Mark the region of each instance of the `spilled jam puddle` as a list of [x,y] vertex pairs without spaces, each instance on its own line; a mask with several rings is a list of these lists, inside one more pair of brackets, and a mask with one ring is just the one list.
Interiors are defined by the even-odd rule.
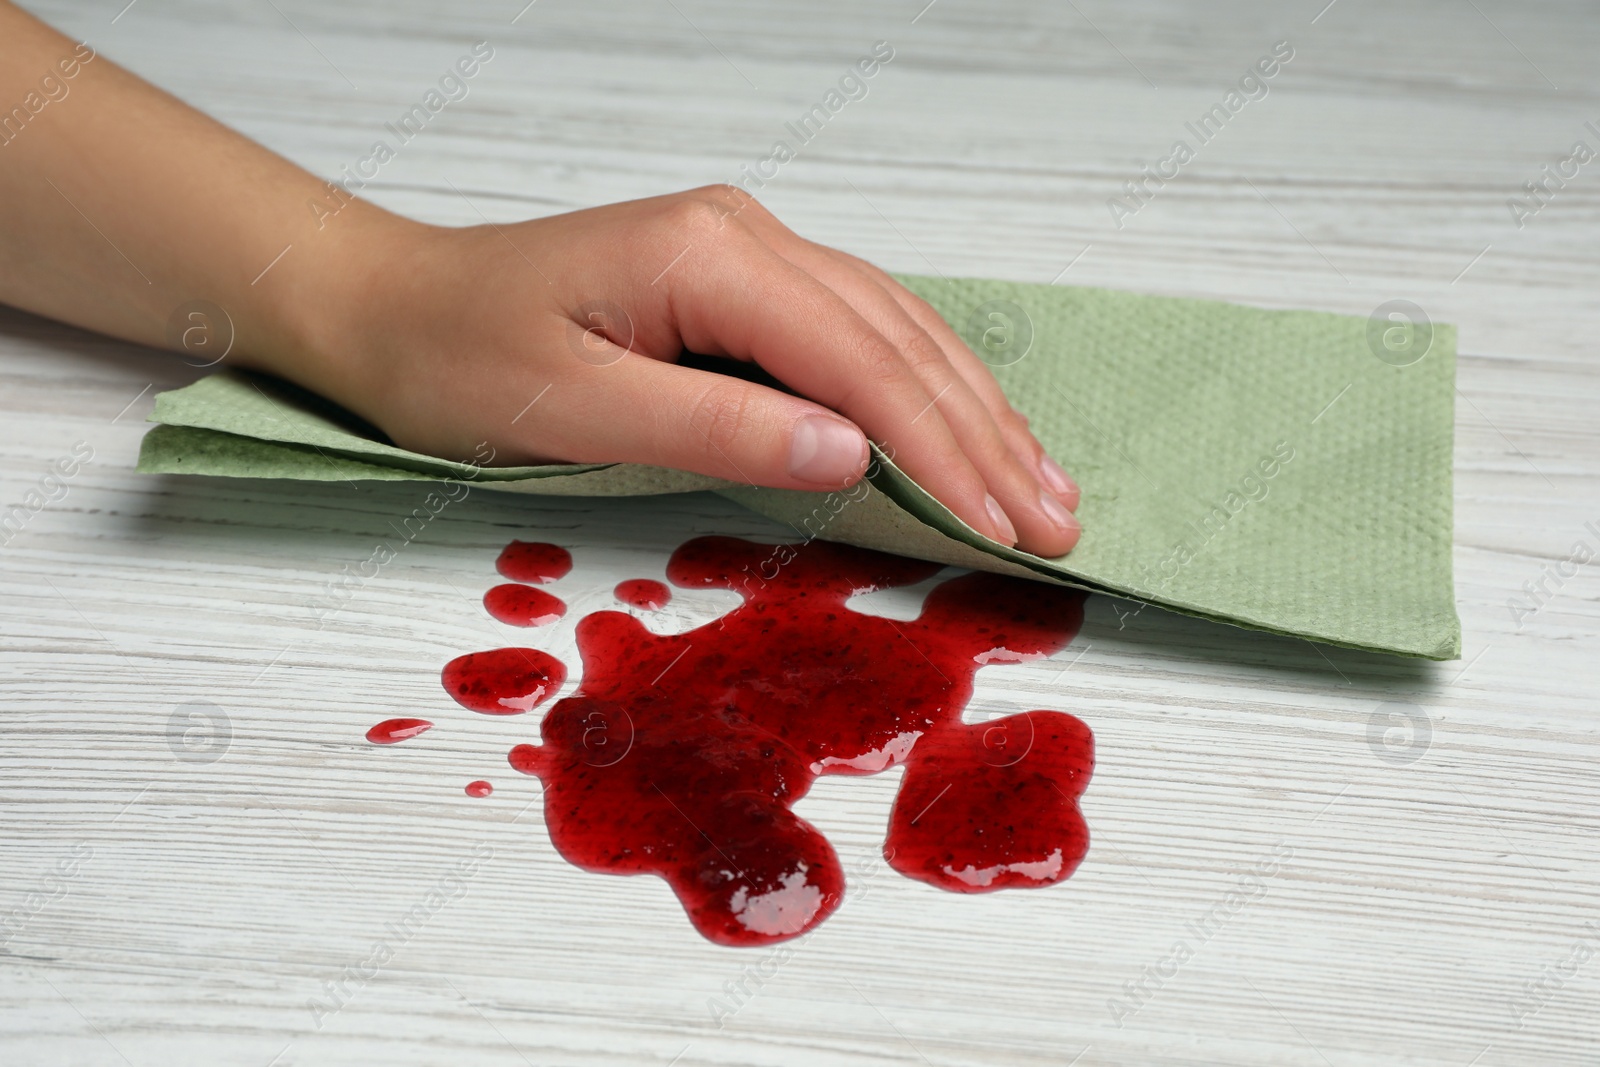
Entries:
[[[540,723],[541,744],[517,744],[508,755],[512,768],[543,780],[546,824],[557,850],[569,861],[593,872],[660,875],[672,886],[699,932],[729,946],[764,944],[800,935],[823,920],[843,899],[844,879],[837,854],[821,833],[790,810],[820,774],[870,774],[905,764],[883,854],[901,874],[959,893],[1048,885],[1069,877],[1087,851],[1088,832],[1076,803],[1092,771],[1092,734],[1080,720],[1061,712],[1033,711],[972,725],[960,721],[979,665],[1035,659],[1065,647],[1081,624],[1083,594],[1040,583],[974,572],[935,586],[917,619],[907,622],[852,611],[845,602],[858,593],[922,581],[941,569],[936,565],[823,542],[777,547],[707,536],[685,543],[672,555],[666,574],[680,588],[730,588],[745,598],[742,607],[685,634],[654,635],[629,613],[597,610],[575,628],[584,671],[577,693],[554,704]],[[505,716],[530,711],[554,695],[567,675],[563,663],[535,648],[504,648],[462,655],[444,667],[443,686],[463,707]],[[558,546],[513,542],[497,560],[499,573],[517,583],[546,583],[571,571],[571,556]],[[527,585],[500,585],[485,597],[486,608],[503,621],[537,626],[565,613],[560,599]],[[671,592],[659,582],[635,578],[616,587],[617,599],[646,611],[664,606]],[[390,720],[369,732],[369,740],[390,744],[426,730],[419,720]],[[490,783],[473,782],[467,793],[487,797]]]

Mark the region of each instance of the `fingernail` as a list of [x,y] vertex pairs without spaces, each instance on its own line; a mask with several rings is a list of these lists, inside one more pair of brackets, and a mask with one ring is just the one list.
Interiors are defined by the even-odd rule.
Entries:
[[1080,489],[1063,468],[1047,455],[1040,455],[1039,470],[1041,481],[1071,510],[1075,509],[1080,498]]
[[1081,533],[1081,524],[1069,510],[1049,492],[1041,492],[1039,497],[1041,508],[1056,526],[1064,533],[1076,536]]
[[1009,546],[1014,546],[1017,541],[1017,535],[1014,527],[999,503],[992,495],[986,494],[986,506],[987,512],[996,531],[995,539]]
[[789,461],[789,473],[796,479],[831,488],[840,487],[861,473],[865,466],[866,452],[865,439],[858,430],[840,420],[815,415],[802,418],[795,426],[792,434]]

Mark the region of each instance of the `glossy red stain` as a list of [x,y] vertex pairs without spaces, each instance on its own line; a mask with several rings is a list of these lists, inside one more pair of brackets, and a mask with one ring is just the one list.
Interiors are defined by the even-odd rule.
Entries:
[[471,710],[486,714],[501,715],[519,714],[531,710],[554,694],[566,678],[566,668],[561,662],[543,651],[530,648],[512,647],[467,654],[452,660],[443,668],[442,679],[444,687],[456,701]]
[[[917,620],[903,622],[857,613],[844,604],[855,593],[920,581],[938,566],[826,543],[776,547],[712,536],[691,541],[674,552],[667,575],[679,587],[717,587],[737,590],[746,603],[721,618],[682,635],[654,635],[629,614],[604,610],[584,617],[576,630],[585,673],[577,693],[553,705],[540,725],[542,745],[518,744],[508,756],[513,768],[543,779],[546,824],[560,854],[585,869],[619,874],[656,873],[671,884],[698,931],[729,945],[765,944],[799,935],[824,919],[843,899],[844,877],[832,845],[790,809],[819,774],[867,774],[906,763],[884,850],[888,863],[903,874],[961,893],[1052,884],[1069,876],[1087,851],[1088,833],[1076,803],[1092,772],[1092,736],[1085,724],[1062,712],[1036,711],[971,726],[960,721],[979,665],[1045,656],[1068,643],[1081,623],[1083,593],[980,573],[954,578],[934,588]],[[446,689],[473,710],[528,710],[561,684],[553,659],[530,674],[526,649],[504,649],[461,657],[444,670]]]
[[566,604],[559,598],[543,590],[528,585],[508,583],[495,586],[488,590],[483,599],[485,607],[491,616],[506,624],[527,627],[546,625],[560,619],[566,613]]
[[493,787],[490,782],[483,780],[477,780],[466,784],[465,789],[466,795],[476,798],[482,798],[491,795],[493,791]]
[[671,592],[665,584],[651,579],[630,579],[619,583],[614,590],[617,599],[633,607],[648,610],[656,610],[665,606],[671,601]]
[[496,567],[500,574],[513,581],[540,584],[551,582],[564,576],[572,570],[572,556],[565,548],[548,543],[513,541],[500,554],[496,562]]
[[430,729],[434,724],[430,721],[417,718],[392,718],[379,723],[369,729],[365,736],[368,741],[374,744],[386,745],[395,744],[416,736]]

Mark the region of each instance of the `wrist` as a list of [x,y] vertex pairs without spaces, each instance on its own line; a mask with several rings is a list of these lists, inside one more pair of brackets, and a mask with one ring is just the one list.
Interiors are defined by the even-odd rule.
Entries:
[[239,364],[279,375],[332,400],[372,421],[385,378],[382,361],[384,326],[397,293],[407,288],[415,273],[419,249],[434,228],[359,201],[298,241],[284,259],[304,251],[276,285],[260,294],[258,305],[246,304],[257,324],[249,343],[240,345]]

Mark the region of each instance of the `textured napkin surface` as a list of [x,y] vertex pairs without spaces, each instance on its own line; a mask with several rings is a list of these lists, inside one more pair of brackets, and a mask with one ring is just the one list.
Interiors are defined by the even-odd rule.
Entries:
[[139,460],[141,471],[320,480],[471,478],[488,488],[567,495],[637,495],[711,489],[794,526],[799,533],[966,566],[1074,584],[1233,624],[1358,648],[1436,659],[1456,658],[1461,644],[1451,573],[1455,330],[1437,323],[1404,367],[1379,358],[1366,318],[1059,286],[908,276],[899,279],[930,302],[987,361],[1040,440],[1082,486],[1083,540],[1068,556],[1048,561],[995,544],[965,526],[893,465],[891,441],[867,489],[835,495],[756,489],[680,472],[626,464],[477,468],[396,449],[326,402],[268,379],[230,371],[159,397]]

